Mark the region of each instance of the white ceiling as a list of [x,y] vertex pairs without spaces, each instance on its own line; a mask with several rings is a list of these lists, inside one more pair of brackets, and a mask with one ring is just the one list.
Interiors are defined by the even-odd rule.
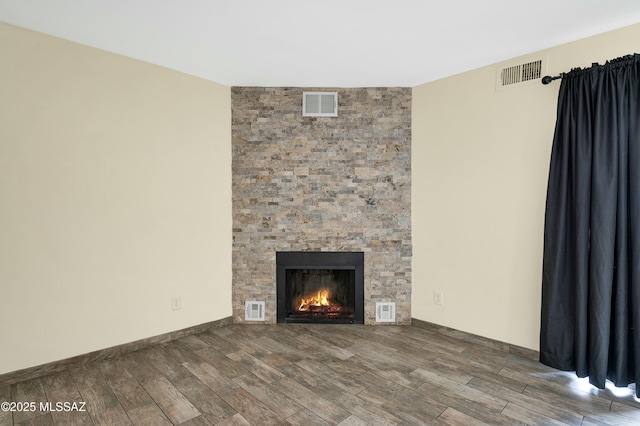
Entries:
[[383,86],[413,86],[628,25],[640,22],[640,0],[252,0],[0,0],[0,21],[34,30],[162,66],[230,86],[366,87]]

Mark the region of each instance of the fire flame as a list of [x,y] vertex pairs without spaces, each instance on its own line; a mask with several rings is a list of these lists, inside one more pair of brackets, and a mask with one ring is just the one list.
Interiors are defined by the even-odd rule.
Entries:
[[300,298],[300,304],[298,310],[301,311],[307,311],[310,307],[321,306],[330,306],[329,299],[329,291],[326,289],[320,289],[317,293],[307,296]]

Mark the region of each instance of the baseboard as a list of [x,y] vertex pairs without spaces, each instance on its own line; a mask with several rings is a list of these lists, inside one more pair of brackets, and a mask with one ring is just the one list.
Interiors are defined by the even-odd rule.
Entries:
[[88,363],[108,359],[124,354],[147,348],[158,344],[167,342],[181,338],[190,335],[200,333],[213,328],[218,328],[232,324],[232,318],[228,317],[220,320],[210,322],[178,330],[120,345],[61,360],[19,370],[0,375],[0,387],[4,385],[8,385],[81,366]]
[[412,326],[433,331],[437,333],[451,337],[481,346],[507,353],[516,355],[537,361],[539,360],[539,352],[534,350],[507,343],[476,335],[447,327],[412,318]]

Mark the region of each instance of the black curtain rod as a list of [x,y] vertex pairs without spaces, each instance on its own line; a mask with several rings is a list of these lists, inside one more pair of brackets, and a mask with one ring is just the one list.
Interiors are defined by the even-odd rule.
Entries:
[[[605,65],[611,63],[626,61],[630,60],[635,59],[637,60],[640,56],[637,52],[633,54],[630,54],[614,59],[607,61]],[[567,73],[561,73],[556,76],[546,76],[541,79],[542,84],[546,85],[550,83],[555,80],[563,78]],[[591,66],[592,68],[600,66],[599,64],[594,62]],[[579,71],[579,68],[574,69]]]
[[564,77],[565,73],[560,73],[559,75],[555,76],[546,76],[542,78],[542,84],[546,85],[550,83],[555,80],[560,79]]

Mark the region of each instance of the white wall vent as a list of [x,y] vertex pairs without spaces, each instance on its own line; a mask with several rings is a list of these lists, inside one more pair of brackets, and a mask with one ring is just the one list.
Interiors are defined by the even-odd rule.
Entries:
[[497,66],[496,81],[496,90],[513,87],[520,86],[524,84],[539,83],[541,79],[546,73],[547,60],[542,58],[527,60],[523,60],[506,64],[501,64]]
[[338,92],[303,92],[303,116],[320,117],[336,117],[338,114]]
[[245,321],[265,321],[265,301],[245,301]]
[[395,302],[376,302],[376,322],[395,322]]

